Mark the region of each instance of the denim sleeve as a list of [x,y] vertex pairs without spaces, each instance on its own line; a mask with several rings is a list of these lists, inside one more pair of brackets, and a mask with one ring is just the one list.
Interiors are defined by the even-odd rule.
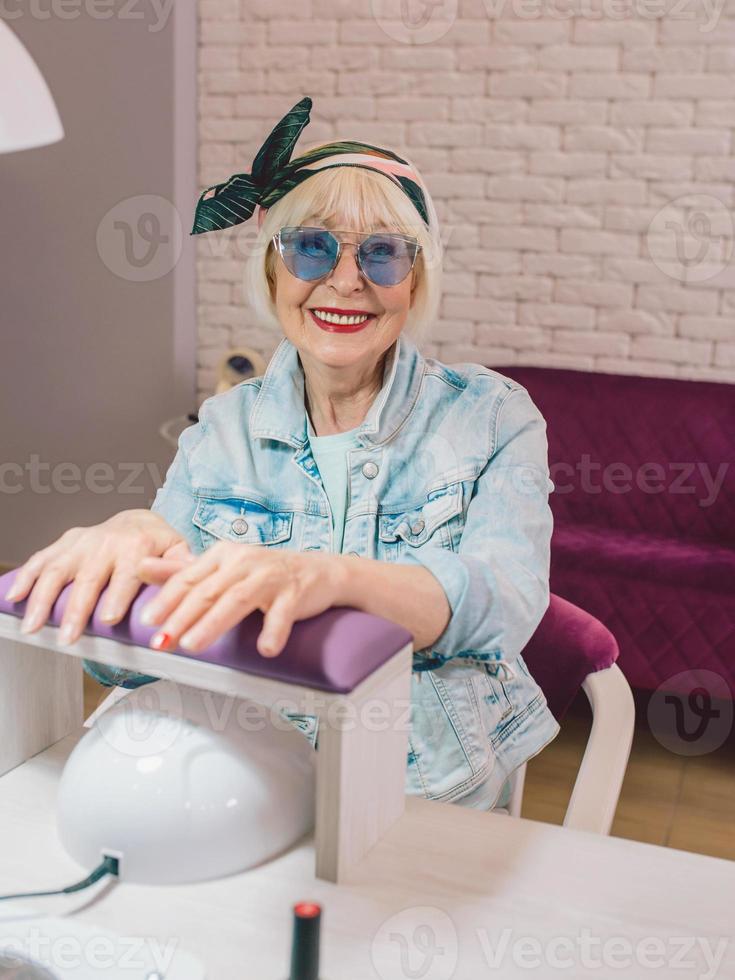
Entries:
[[[189,472],[188,455],[198,443],[205,431],[202,421],[186,428],[180,435],[176,454],[168,469],[163,485],[158,489],[150,510],[158,514],[186,539],[193,553],[200,554],[203,548],[196,528],[191,521],[195,507],[195,499],[192,493]],[[132,689],[160,678],[139,673],[132,670],[83,659],[83,668],[94,680],[105,686],[120,686]]]
[[525,647],[549,606],[550,541],[554,523],[547,496],[555,487],[549,476],[546,422],[524,387],[514,387],[505,395],[495,418],[495,431],[490,458],[475,483],[457,553],[440,547],[422,548],[409,556],[432,572],[445,591],[452,613],[446,629],[426,652],[433,667],[455,657],[484,661],[512,661]]
[[204,549],[196,527],[191,521],[196,507],[196,499],[192,491],[188,457],[204,436],[205,424],[200,413],[200,421],[186,428],[179,437],[177,452],[168,469],[163,485],[158,489],[150,510],[158,514],[179,533],[185,538],[193,554],[201,553]]

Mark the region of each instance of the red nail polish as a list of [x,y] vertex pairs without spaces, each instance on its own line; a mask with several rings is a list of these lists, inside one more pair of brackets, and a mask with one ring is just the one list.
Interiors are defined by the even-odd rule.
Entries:
[[171,644],[172,638],[168,633],[160,632],[154,635],[150,642],[151,647],[157,650],[166,649]]

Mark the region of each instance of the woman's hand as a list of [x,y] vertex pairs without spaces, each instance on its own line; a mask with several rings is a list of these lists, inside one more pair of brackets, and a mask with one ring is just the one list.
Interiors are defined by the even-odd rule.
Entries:
[[149,645],[156,649],[179,647],[191,652],[200,652],[258,608],[265,614],[263,627],[256,644],[262,656],[277,656],[286,644],[294,622],[319,614],[337,604],[341,571],[338,555],[305,553],[289,550],[272,551],[263,546],[221,541],[206,550],[185,567],[173,572],[162,559],[148,558],[141,561],[138,571],[140,578],[151,584],[165,583],[159,593],[145,607],[142,616],[144,624],[161,626]]
[[101,617],[104,622],[114,624],[124,618],[142,583],[135,571],[144,556],[162,556],[168,567],[177,569],[194,560],[185,539],[157,514],[144,509],[122,511],[98,525],[71,528],[49,546],[35,553],[18,569],[13,586],[5,598],[15,602],[23,600],[32,589],[21,627],[22,633],[33,633],[44,625],[61,591],[70,581],[74,582],[58,635],[58,643],[71,644],[82,634],[102,591],[109,582]]

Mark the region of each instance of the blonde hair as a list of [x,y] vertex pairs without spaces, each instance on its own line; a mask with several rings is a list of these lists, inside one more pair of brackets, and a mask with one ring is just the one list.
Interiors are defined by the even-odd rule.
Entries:
[[368,232],[374,229],[388,229],[415,237],[421,245],[413,271],[415,278],[411,305],[404,329],[418,343],[426,339],[430,328],[438,313],[442,284],[442,246],[435,207],[426,187],[421,180],[430,224],[428,229],[407,195],[386,175],[355,166],[341,166],[321,170],[303,181],[267,210],[245,270],[245,293],[256,315],[263,324],[280,328],[271,290],[275,283],[275,268],[277,253],[271,239],[281,227],[300,225],[312,220],[327,221],[347,221],[349,227]]

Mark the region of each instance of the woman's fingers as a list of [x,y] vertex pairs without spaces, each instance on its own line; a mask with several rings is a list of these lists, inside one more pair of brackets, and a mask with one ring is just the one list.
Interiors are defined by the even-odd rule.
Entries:
[[[119,622],[126,614],[141,585],[138,569],[142,563],[141,559],[133,557],[120,558],[121,538],[114,538],[106,557],[86,563],[76,576],[68,606],[64,616],[58,640],[63,644],[74,642],[83,631],[99,599],[100,594],[109,578],[109,584],[106,590],[101,619],[108,623]],[[178,542],[166,550],[165,554],[178,557],[166,562],[170,576],[184,567],[184,557],[188,552],[187,542]],[[146,544],[131,535],[129,539],[128,550],[133,554]]]
[[6,601],[17,602],[24,600],[40,576],[47,559],[46,548],[33,554],[23,565],[18,568],[12,585],[5,596]]
[[281,592],[276,597],[265,614],[263,627],[257,641],[258,651],[264,656],[276,656],[281,653],[287,642],[292,630],[295,619],[296,603],[292,594],[288,592]]
[[64,645],[74,643],[84,630],[102,592],[109,580],[114,567],[114,555],[103,555],[91,562],[87,562],[75,577],[68,603],[63,616],[58,636],[58,643]]
[[199,652],[209,646],[248,616],[259,606],[258,587],[252,579],[247,580],[249,584],[239,583],[224,590],[214,604],[206,612],[196,612],[185,620],[179,620],[176,613],[165,626],[165,630],[172,638],[171,645],[178,645],[191,652]]
[[[217,547],[213,546],[193,561],[188,563],[173,575],[167,578],[159,593],[142,608],[141,619],[144,625],[156,625],[166,618],[184,601],[188,599],[198,585],[218,570],[220,564]],[[145,582],[159,581],[149,576],[162,574],[162,567],[157,568],[155,564],[147,561],[139,564],[138,573]]]
[[[243,610],[244,596],[250,592],[241,577],[233,581],[232,574],[220,569],[198,583],[176,606],[165,619],[151,645],[158,649],[175,645],[183,634],[200,621],[229,594],[228,604],[234,602],[241,611],[240,618],[247,614]],[[162,638],[163,634],[168,638],[165,642]]]
[[[136,564],[127,561],[123,563],[119,563],[114,569],[105,593],[100,614],[100,621],[111,625],[120,622],[126,615],[141,586],[141,580],[136,573]],[[174,570],[182,566],[177,564]]]
[[137,580],[149,584],[162,585],[186,566],[196,561],[196,557],[191,551],[187,542],[182,540],[164,551],[161,556],[146,556],[140,559],[136,569]]
[[160,585],[166,582],[175,574],[182,570],[189,563],[181,559],[161,557],[149,557],[142,558],[138,566],[138,580],[148,584],[156,584]]
[[[159,649],[179,647],[195,653],[207,648],[263,604],[263,593],[268,589],[265,578],[260,579],[253,574],[249,579],[226,588],[208,610],[203,612],[194,603],[184,612],[179,608],[168,618],[157,635],[162,638],[154,645]],[[286,644],[295,620],[296,600],[291,592],[285,591],[277,595],[266,612],[264,625],[257,642],[259,653],[264,656],[277,656]]]
[[21,631],[30,634],[44,625],[61,592],[68,583],[74,582],[58,633],[58,642],[64,644],[74,642],[84,630],[103,590],[105,597],[101,613],[102,621],[112,623],[123,619],[140,587],[140,579],[136,573],[140,555],[161,553],[167,557],[166,576],[170,576],[195,560],[185,540],[162,519],[148,511],[124,511],[99,525],[70,528],[49,546],[33,554],[16,572],[13,583],[6,593],[7,600],[13,602],[27,601]]
[[192,552],[187,541],[183,539],[167,549],[161,556],[164,559],[171,559],[185,563],[194,561],[196,557]]
[[[192,592],[196,595],[204,596],[205,602],[202,608],[205,612],[220,594],[212,595],[198,591],[205,580],[211,575],[220,570],[229,577],[229,582],[234,582],[244,578],[251,566],[252,555],[260,550],[256,545],[237,544],[227,541],[220,541],[185,565],[178,574],[170,576],[161,590],[143,609],[143,623],[147,626],[153,626],[163,621],[181,603],[190,597]],[[148,564],[146,575],[152,574],[155,569]],[[142,567],[139,573],[143,574]]]
[[23,634],[35,632],[46,623],[50,612],[64,586],[71,580],[72,574],[66,562],[60,559],[56,559],[43,568],[35,582],[20,628]]
[[[13,584],[5,595],[6,601],[19,602],[26,598],[44,571],[51,565],[62,567],[64,571],[73,569],[73,562],[69,562],[69,550],[84,532],[84,528],[72,527],[63,533],[58,540],[48,546],[33,553],[22,566],[17,569]],[[34,604],[32,596],[28,607]]]

